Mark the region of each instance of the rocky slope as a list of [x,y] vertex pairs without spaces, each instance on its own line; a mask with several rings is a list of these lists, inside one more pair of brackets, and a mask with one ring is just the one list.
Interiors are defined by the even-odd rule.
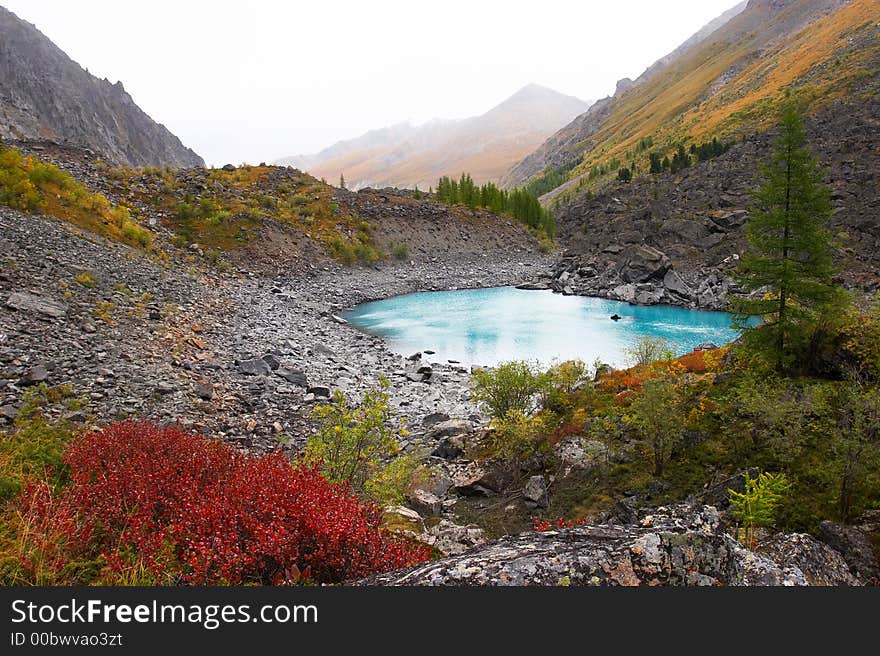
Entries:
[[[877,179],[880,174],[880,154],[875,147],[880,106],[880,10],[876,4],[859,0],[795,0],[775,3],[751,0],[743,11],[726,18],[650,68],[635,82],[623,81],[614,97],[605,99],[558,133],[518,167],[507,181],[520,182],[544,169],[577,160],[568,181],[541,198],[554,208],[564,257],[550,278],[535,283],[565,293],[604,296],[641,304],[665,303],[714,309],[725,308],[728,293],[736,291],[729,276],[745,246],[743,232],[760,161],[768,155],[777,106],[788,88],[806,112],[811,148],[828,172],[827,179],[833,190],[833,228],[839,238],[838,263],[844,285],[869,295],[878,289]],[[650,174],[647,151],[669,155],[672,144],[695,144],[712,138],[729,139],[730,151],[675,173]],[[614,171],[602,173],[612,157],[634,171],[632,183],[618,182]],[[653,145],[638,147],[647,138]]]
[[585,110],[590,104],[537,85],[529,85],[483,115],[461,120],[437,120],[418,126],[404,124],[373,131],[355,139],[340,142],[316,154],[280,159],[277,164],[292,165],[335,183],[343,173],[350,188],[393,186],[426,190],[444,175],[457,176],[463,172],[469,172],[477,183],[490,181],[497,182],[511,165],[533,150],[550,134]]
[[[772,132],[750,137],[721,156],[685,170],[678,174],[642,175],[629,184],[614,183],[595,194],[576,195],[557,205],[556,214],[560,241],[566,249],[550,283],[556,289],[570,293],[604,296],[644,304],[663,303],[706,308],[723,308],[732,285],[729,276],[745,246],[742,229],[748,215],[750,192],[755,183],[755,163],[768,155]],[[880,226],[877,221],[880,198],[876,192],[880,178],[880,154],[874,146],[880,130],[880,96],[862,102],[840,103],[807,119],[811,146],[828,173],[834,211],[832,225],[840,246],[837,257],[843,283],[854,290],[870,294],[880,289]],[[878,73],[864,83],[880,90],[880,67]]]
[[[381,341],[339,323],[332,315],[361,302],[413,291],[519,283],[550,267],[528,231],[505,218],[456,210],[389,191],[335,192],[298,172],[280,167],[216,173],[194,168],[160,180],[138,171],[108,174],[79,149],[33,144],[31,152],[56,163],[92,188],[129,205],[154,236],[153,246],[145,251],[112,242],[56,219],[0,208],[0,405],[7,420],[15,415],[27,388],[35,384],[70,385],[74,395],[88,399],[88,408],[74,418],[102,423],[123,415],[182,421],[256,449],[275,449],[281,432],[300,444],[309,429],[308,416],[311,406],[336,388],[356,397],[385,374],[392,382],[394,407],[417,428],[429,413],[469,414],[467,371],[448,363],[421,364],[432,375],[407,376],[412,364],[385,349]],[[367,267],[342,267],[329,256],[322,241],[304,231],[318,225],[233,215],[219,221],[221,236],[244,229],[255,234],[207,257],[205,245],[181,241],[173,204],[151,202],[164,193],[194,202],[219,198],[229,205],[274,189],[235,186],[239,175],[266,185],[306,187],[308,200],[316,190],[337,208],[327,218],[327,225],[343,231],[342,220],[352,214],[370,223],[375,245],[389,253],[394,245],[408,244],[406,260],[386,259]]]
[[32,25],[23,21],[4,8],[0,7],[0,137],[6,141],[25,140],[48,140],[79,145],[93,150],[110,163],[143,166],[189,167],[204,166],[204,161],[163,126],[155,122],[137,106],[119,81],[115,84],[94,77],[72,60]]

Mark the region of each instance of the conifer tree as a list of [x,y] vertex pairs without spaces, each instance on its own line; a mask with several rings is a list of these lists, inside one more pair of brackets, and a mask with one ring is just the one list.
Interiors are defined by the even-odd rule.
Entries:
[[340,180],[339,185],[340,189],[346,189],[346,185],[345,181],[344,174],[340,174]]
[[[808,149],[804,121],[792,103],[788,103],[782,113],[779,132],[768,160],[762,164],[760,185],[753,193],[753,205],[745,231],[750,248],[741,260],[737,273],[738,282],[748,292],[765,291],[760,297],[735,299],[734,306],[739,326],[746,328],[746,342],[755,348],[769,353],[780,373],[793,363],[796,347],[807,339],[810,323],[828,311],[839,295],[832,281],[834,270],[832,260],[833,246],[828,224],[831,214],[830,190],[823,182],[819,165]],[[746,326],[747,317],[758,315],[765,321],[758,329]]]

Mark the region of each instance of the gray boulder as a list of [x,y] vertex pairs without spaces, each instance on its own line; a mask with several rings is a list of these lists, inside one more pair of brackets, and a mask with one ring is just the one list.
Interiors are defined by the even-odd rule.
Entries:
[[523,497],[527,504],[539,508],[547,508],[549,505],[549,498],[546,480],[543,475],[536,475],[529,478],[523,490]]
[[628,247],[621,255],[619,260],[620,264],[619,271],[621,280],[626,283],[637,283],[655,279],[662,279],[670,266],[670,260],[662,251],[646,245],[642,244]]
[[285,367],[280,367],[273,372],[278,376],[290,383],[303,388],[308,388],[308,382],[306,374],[302,371]]
[[482,529],[474,525],[463,526],[444,519],[437,524],[428,529],[421,539],[434,547],[447,556],[457,555],[487,543]]
[[426,434],[427,438],[436,440],[441,438],[471,433],[474,429],[473,423],[467,419],[453,418],[435,424]]
[[261,358],[240,361],[238,364],[238,371],[243,374],[256,376],[261,375],[268,375],[271,371],[270,365]]
[[19,380],[19,384],[23,386],[30,386],[45,382],[49,379],[49,372],[46,366],[42,364],[39,364],[27,370]]
[[860,585],[859,580],[852,575],[846,562],[840,553],[823,543],[804,533],[776,534],[758,544],[758,551],[781,565],[796,567],[802,571],[809,584],[815,586]]
[[7,307],[21,311],[32,312],[52,318],[60,318],[65,316],[68,311],[68,306],[62,302],[51,299],[43,298],[32,294],[21,292],[15,292],[9,296],[6,303]]

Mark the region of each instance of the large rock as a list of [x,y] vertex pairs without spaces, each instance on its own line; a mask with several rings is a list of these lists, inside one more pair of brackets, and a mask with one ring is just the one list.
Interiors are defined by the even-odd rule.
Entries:
[[669,269],[664,276],[663,281],[664,286],[667,291],[686,299],[692,298],[694,292],[674,269]]
[[823,541],[841,554],[853,574],[864,580],[875,578],[880,578],[880,569],[872,545],[865,532],[858,527],[841,525],[828,521],[822,521],[819,525],[820,536]]
[[588,470],[603,462],[607,456],[607,446],[599,440],[590,439],[583,436],[571,436],[560,442],[557,448],[557,453],[566,471],[577,470]]
[[670,266],[670,260],[663,252],[643,244],[629,247],[621,255],[619,260],[620,264],[619,272],[621,280],[625,283],[639,283],[654,279],[662,279]]
[[474,428],[473,424],[470,420],[458,418],[453,418],[435,424],[426,434],[426,438],[437,440],[447,437],[462,435],[467,434],[472,432]]
[[405,377],[412,382],[430,382],[433,371],[433,367],[430,363],[422,359],[421,353],[412,355],[406,359],[405,368]]
[[523,490],[523,497],[527,504],[539,508],[547,508],[549,505],[549,497],[546,480],[543,475],[536,475],[529,478]]
[[270,366],[266,361],[261,358],[240,361],[238,364],[238,371],[245,375],[252,375],[256,376],[261,375],[268,375],[272,371]]
[[359,583],[363,585],[577,585],[600,586],[672,585],[677,586],[700,585],[809,585],[804,575],[796,566],[783,566],[763,555],[748,551],[719,529],[717,512],[713,508],[684,506],[670,509],[661,508],[637,525],[618,526],[612,525],[585,526],[555,531],[533,532],[507,537],[466,552],[407,569],[371,577]]
[[21,311],[32,312],[53,318],[57,318],[64,317],[68,311],[68,306],[60,301],[40,297],[32,294],[21,292],[14,292],[7,298],[6,305],[10,308]]
[[280,377],[290,383],[303,388],[308,388],[309,385],[306,374],[302,371],[282,366],[275,370],[275,375]]
[[46,366],[42,364],[39,364],[27,370],[19,380],[19,384],[23,386],[31,386],[47,381],[49,377],[49,372]]
[[512,481],[512,474],[500,463],[488,463],[484,466],[473,463],[468,463],[467,467],[453,475],[453,488],[456,493],[466,496],[486,496],[503,491]]
[[796,567],[802,571],[810,585],[823,586],[848,585],[860,585],[859,580],[852,575],[846,562],[840,553],[823,543],[806,534],[798,533],[794,534],[777,534],[761,542],[757,550],[781,565]]
[[450,556],[461,554],[471,549],[485,544],[486,540],[482,529],[474,525],[462,526],[444,519],[437,524],[428,529],[421,539],[434,547],[445,555]]
[[412,509],[424,516],[435,516],[440,514],[442,510],[442,500],[431,492],[420,488],[415,488],[405,495],[407,503]]

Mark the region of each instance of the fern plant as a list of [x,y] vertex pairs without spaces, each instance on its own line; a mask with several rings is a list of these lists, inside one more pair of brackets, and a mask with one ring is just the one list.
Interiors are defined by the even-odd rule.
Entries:
[[752,546],[755,528],[768,526],[773,523],[776,510],[785,492],[791,487],[784,473],[775,474],[761,471],[756,478],[751,478],[747,472],[745,476],[745,489],[742,493],[728,488],[728,492],[734,517],[741,525],[740,538],[746,546]]

